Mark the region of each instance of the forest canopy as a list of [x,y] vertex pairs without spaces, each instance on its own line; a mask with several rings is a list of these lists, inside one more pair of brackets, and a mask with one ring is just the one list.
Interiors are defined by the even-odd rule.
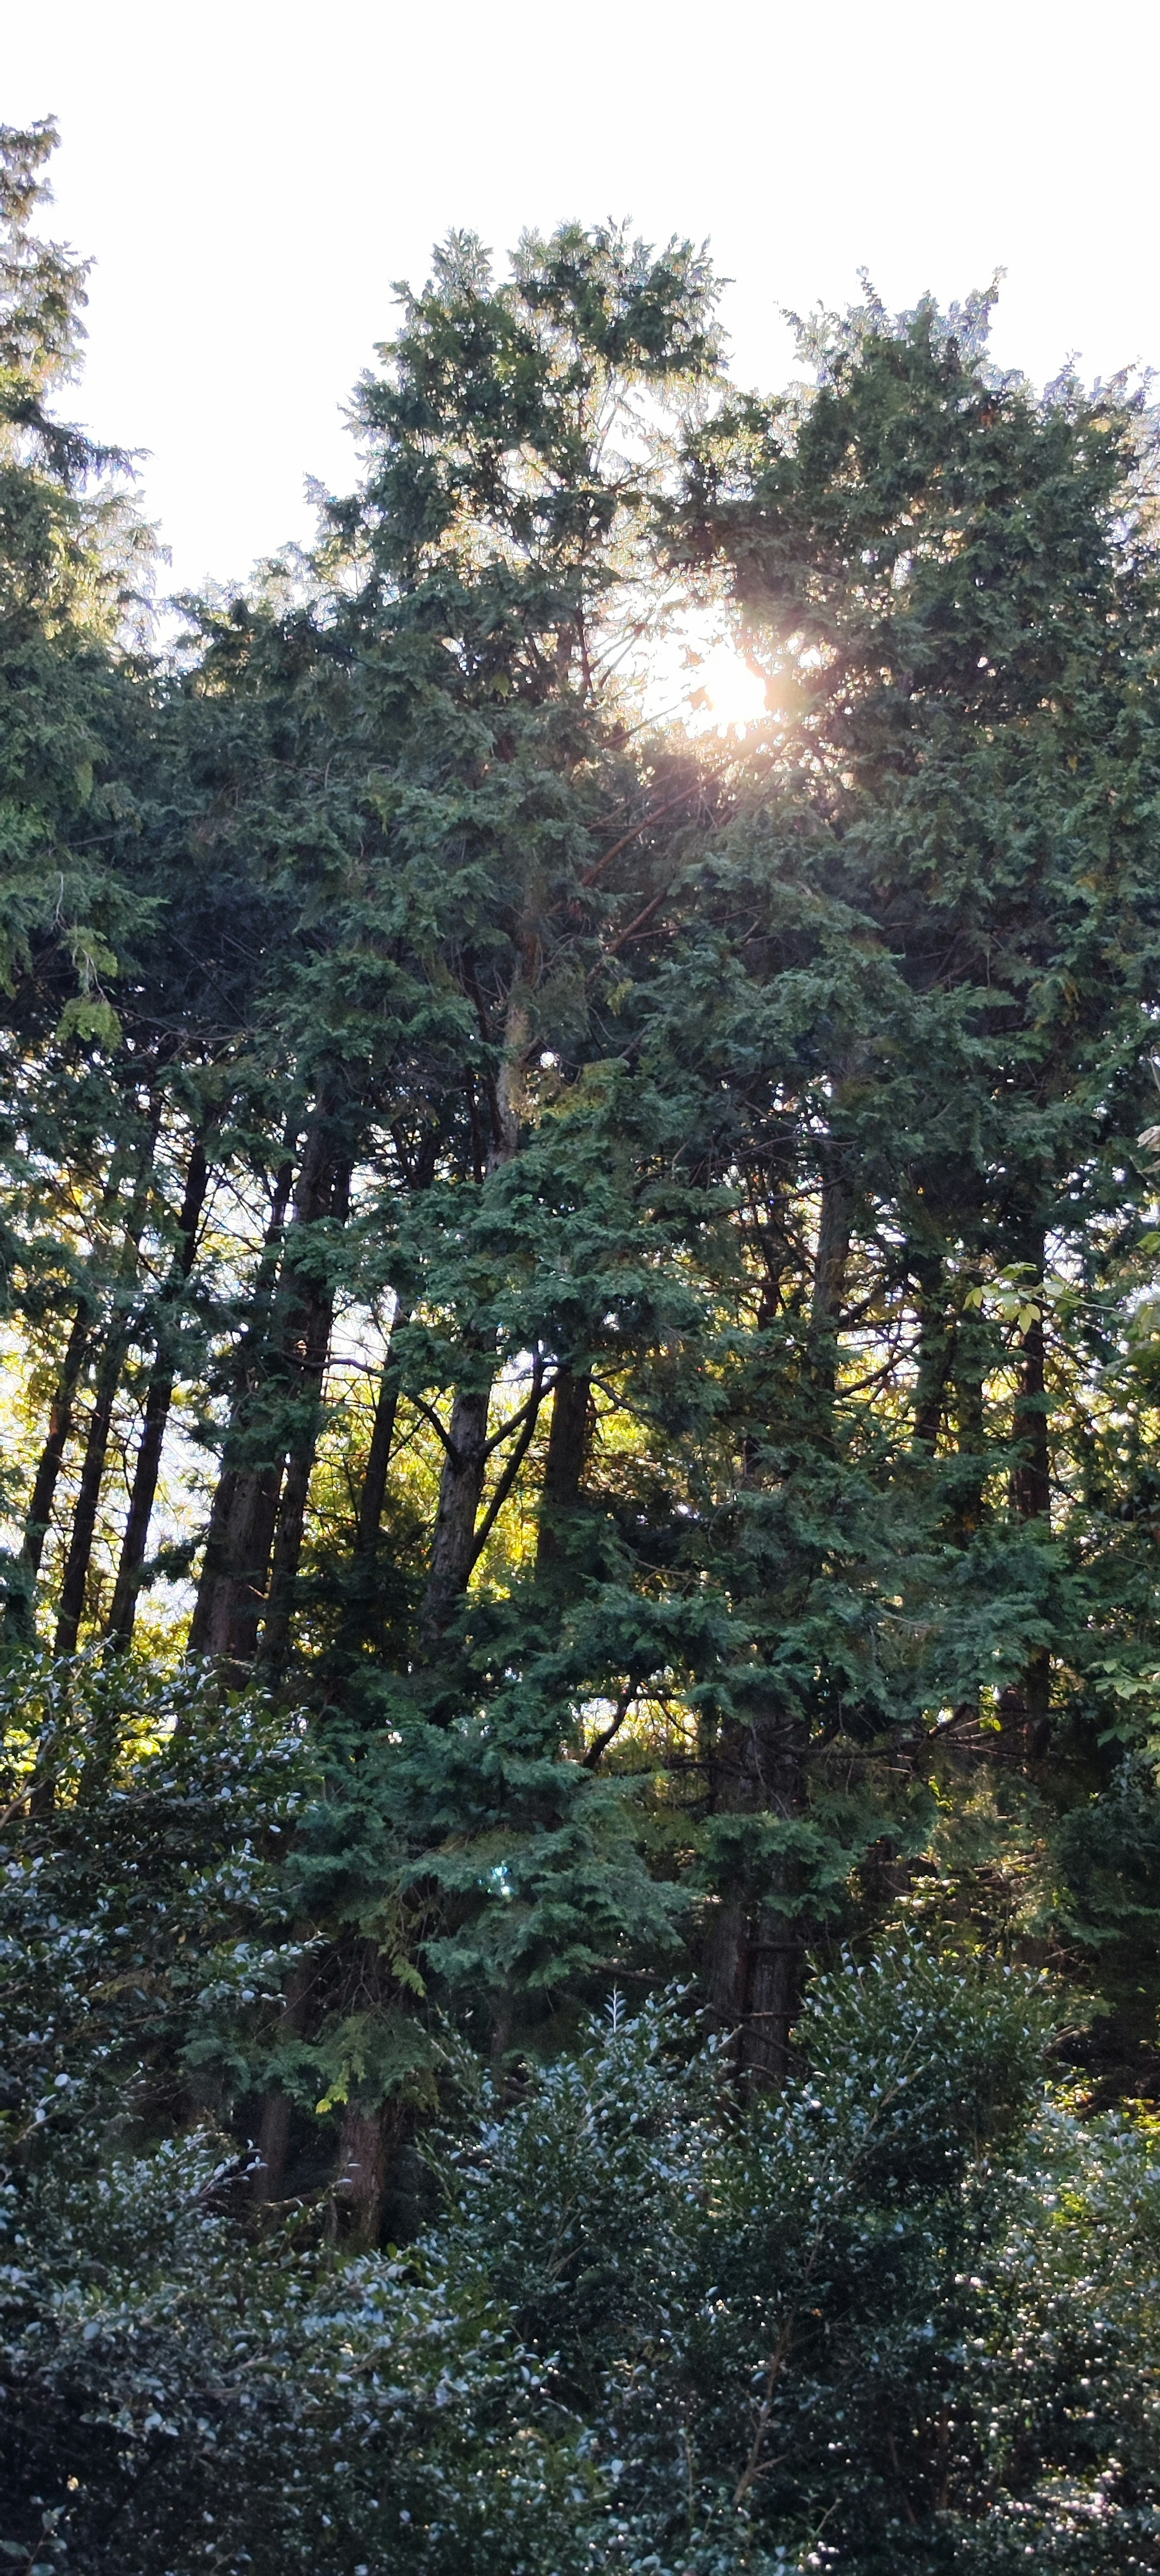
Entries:
[[[754,2576],[1160,2568],[1160,2438],[1156,2394],[1160,1953],[1160,606],[1156,428],[1145,383],[1032,385],[989,357],[992,292],[891,316],[876,298],[798,324],[799,381],[767,398],[731,380],[707,254],[610,225],[525,235],[505,268],[469,234],[449,237],[352,395],[352,488],[320,496],[316,542],[155,620],[161,570],[128,455],[70,424],[87,272],[43,231],[50,123],[0,131],[0,1282],[2,1301],[0,2552],[29,2576],[595,2576]],[[726,650],[749,695],[746,722],[714,721],[708,668]]]

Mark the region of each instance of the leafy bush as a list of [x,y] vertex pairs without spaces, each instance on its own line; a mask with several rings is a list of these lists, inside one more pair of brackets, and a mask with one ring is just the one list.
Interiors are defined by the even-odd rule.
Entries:
[[1041,2565],[1097,2574],[1160,2564],[1160,2430],[1151,2364],[1160,2289],[1160,2181],[1147,2122],[1083,2122],[1044,2092],[1045,1998],[1015,1975],[947,1967],[909,1943],[818,1980],[800,2032],[801,2073],[778,2097],[741,2116],[678,1997],[606,2018],[583,2051],[528,2074],[515,2100],[489,2094],[469,2136],[443,2142],[443,2218],[403,2252],[347,2257],[320,2203],[261,2221],[230,2158],[203,2135],[125,2154],[98,2127],[49,2119],[12,2159],[5,2202],[3,2380],[5,2531],[13,2561],[115,2576],[184,2576],[205,2568],[273,2575],[573,2576],[609,2567],[654,2576],[757,2576],[831,2566],[846,2576]]

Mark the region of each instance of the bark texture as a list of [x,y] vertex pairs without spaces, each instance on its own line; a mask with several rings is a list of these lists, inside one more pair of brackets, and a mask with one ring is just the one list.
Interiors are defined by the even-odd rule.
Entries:
[[[265,1306],[239,1355],[238,1390],[211,1520],[189,1648],[243,1668],[254,1663],[263,1616],[269,1614],[268,1658],[277,1664],[286,1648],[310,1474],[320,1421],[320,1393],[329,1345],[333,1298],[324,1243],[315,1231],[327,1220],[343,1223],[352,1164],[335,1103],[323,1099],[311,1118],[294,1191],[294,1216],[288,1230],[284,1224],[291,1183],[283,1165],[267,1235]],[[276,1585],[271,1588],[271,1554],[280,1540]]]
[[553,1572],[567,1559],[569,1528],[578,1508],[587,1461],[592,1422],[591,1376],[561,1365],[555,1379],[537,1539],[537,1573]]
[[[717,2030],[730,2035],[730,2053],[742,2096],[783,2083],[791,2066],[791,2035],[800,2000],[807,1930],[797,1899],[795,1864],[787,1857],[775,1859],[765,1888],[724,1897],[710,1912],[703,1968],[711,2018]],[[801,1814],[805,1800],[804,1746],[798,1722],[782,1716],[759,1716],[747,1724],[731,1719],[721,1727],[710,1765],[713,1810],[717,1815],[764,1813],[790,1822]]]

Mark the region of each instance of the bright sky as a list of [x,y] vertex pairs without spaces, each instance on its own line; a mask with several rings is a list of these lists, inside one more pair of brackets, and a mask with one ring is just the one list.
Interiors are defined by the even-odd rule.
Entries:
[[104,436],[147,449],[146,497],[172,550],[174,586],[244,574],[256,556],[309,529],[303,475],[348,484],[353,462],[340,411],[352,381],[392,326],[391,281],[424,276],[430,243],[452,226],[471,226],[501,253],[525,225],[629,214],[648,237],[706,236],[731,285],[726,308],[739,375],[770,386],[787,373],[788,341],[778,308],[849,300],[863,264],[890,305],[912,304],[927,286],[945,303],[1007,267],[995,352],[1043,381],[1075,350],[1088,375],[1160,357],[1160,275],[1155,224],[1160,13],[1155,0],[1116,0],[1098,11],[1060,0],[832,0],[808,9],[798,0],[590,0],[567,8],[526,0],[338,0],[54,1],[0,0],[0,119],[18,123],[53,112],[63,127],[53,230],[95,257],[86,384],[75,406]]

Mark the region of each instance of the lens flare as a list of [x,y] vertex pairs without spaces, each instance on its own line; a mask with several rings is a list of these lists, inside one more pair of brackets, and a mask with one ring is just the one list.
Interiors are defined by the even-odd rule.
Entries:
[[695,723],[698,716],[719,731],[743,730],[764,720],[767,713],[765,683],[730,644],[723,640],[714,644],[696,673],[697,684],[690,699],[690,723]]

